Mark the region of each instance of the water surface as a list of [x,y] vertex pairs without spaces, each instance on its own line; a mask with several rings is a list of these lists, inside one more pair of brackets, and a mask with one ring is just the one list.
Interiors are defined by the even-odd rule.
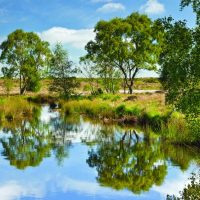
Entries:
[[21,199],[25,200],[36,199],[60,200],[65,199],[97,200],[106,199],[114,200],[129,199],[149,199],[147,200],[165,199],[167,194],[173,194],[177,195],[187,182],[191,172],[197,171],[199,167],[199,153],[197,149],[193,149],[186,147],[177,147],[161,142],[158,136],[152,132],[148,133],[143,133],[140,129],[131,127],[107,126],[85,120],[78,116],[68,117],[64,117],[56,111],[52,111],[47,105],[41,108],[37,108],[32,119],[2,124],[0,134],[0,169],[1,173],[0,186],[0,200],[10,200]]

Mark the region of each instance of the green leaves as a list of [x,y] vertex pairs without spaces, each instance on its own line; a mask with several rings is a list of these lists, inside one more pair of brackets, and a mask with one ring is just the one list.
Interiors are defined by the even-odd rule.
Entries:
[[109,65],[113,68],[119,70],[122,74],[125,81],[126,87],[128,87],[130,93],[132,93],[133,81],[135,77],[141,69],[156,70],[159,56],[161,50],[162,34],[158,28],[157,24],[145,15],[142,15],[138,13],[133,13],[126,18],[115,18],[109,21],[99,21],[95,27],[96,36],[94,41],[90,41],[85,47],[87,54],[85,57],[98,65]]
[[[199,27],[192,29],[188,28],[185,21],[181,21],[175,22],[171,19],[163,19],[163,24],[165,31],[165,44],[163,47],[163,51],[160,57],[161,73],[161,77],[164,88],[167,90],[167,101],[175,106],[175,109],[177,109],[186,115],[189,121],[192,119],[199,120],[200,116],[200,62],[200,58],[199,54],[200,50],[200,34]],[[198,123],[195,124],[199,127]]]
[[52,91],[58,92],[62,95],[66,97],[68,97],[74,93],[74,89],[78,86],[78,84],[74,76],[77,72],[77,68],[73,67],[73,63],[69,60],[67,51],[63,49],[62,45],[61,44],[57,44],[54,50],[52,57],[50,61],[50,68],[49,72],[50,76],[53,80],[52,84],[51,84],[49,89]]
[[7,40],[6,40],[1,44],[0,48],[2,51],[0,58],[0,60],[7,66],[4,68],[4,72],[8,73],[13,76],[15,76],[20,79],[20,94],[23,94],[27,89],[33,91],[38,90],[38,84],[40,77],[40,72],[43,67],[46,66],[51,53],[49,49],[49,44],[41,40],[38,35],[32,32],[25,32],[22,30],[16,30],[8,36]]

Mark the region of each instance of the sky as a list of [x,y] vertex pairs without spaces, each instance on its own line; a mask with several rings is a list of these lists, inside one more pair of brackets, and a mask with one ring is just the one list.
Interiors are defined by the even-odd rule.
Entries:
[[[22,29],[26,31],[31,31],[35,32],[44,40],[48,41],[52,48],[57,42],[61,42],[68,51],[71,59],[77,64],[79,61],[79,57],[85,55],[84,47],[88,42],[94,38],[93,28],[99,20],[108,20],[114,17],[125,17],[129,15],[133,12],[138,12],[147,14],[150,18],[154,19],[161,18],[165,16],[172,16],[175,20],[184,19],[188,20],[188,26],[192,27],[195,26],[195,16],[190,7],[186,8],[182,11],[180,11],[180,0],[0,0],[0,42],[6,39],[7,35],[17,29]],[[140,76],[156,76],[156,74],[150,72],[142,71]]]

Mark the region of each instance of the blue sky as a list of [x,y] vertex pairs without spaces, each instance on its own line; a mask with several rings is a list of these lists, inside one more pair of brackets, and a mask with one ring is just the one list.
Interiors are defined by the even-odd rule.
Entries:
[[176,19],[188,19],[188,25],[192,27],[195,25],[195,16],[193,13],[191,8],[187,8],[180,12],[180,0],[72,0],[74,1],[68,0],[0,0],[0,41],[4,40],[8,34],[17,29],[21,28],[27,31],[33,31],[38,33],[42,39],[49,41],[52,46],[57,42],[62,42],[64,46],[68,49],[71,58],[74,62],[78,62],[80,56],[84,54],[84,45],[94,37],[93,30],[94,25],[101,19],[107,20],[114,17],[124,17],[135,11],[145,13],[153,19],[171,15]]

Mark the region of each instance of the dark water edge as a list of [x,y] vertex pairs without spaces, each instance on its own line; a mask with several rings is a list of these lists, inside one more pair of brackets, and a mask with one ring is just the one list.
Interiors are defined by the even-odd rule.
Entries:
[[50,110],[48,106],[44,106],[40,109],[38,109],[32,119],[27,120],[23,120],[17,123],[11,122],[1,129],[0,134],[0,167],[1,171],[0,190],[0,196],[2,200],[25,199],[123,199],[165,199],[167,194],[173,194],[178,195],[188,181],[191,173],[199,170],[200,157],[200,153],[198,149],[185,146],[177,146],[162,142],[157,134],[152,133],[147,135],[140,128],[128,127],[120,127],[116,125],[104,125],[85,120],[79,116],[69,117],[63,117],[56,111]]

